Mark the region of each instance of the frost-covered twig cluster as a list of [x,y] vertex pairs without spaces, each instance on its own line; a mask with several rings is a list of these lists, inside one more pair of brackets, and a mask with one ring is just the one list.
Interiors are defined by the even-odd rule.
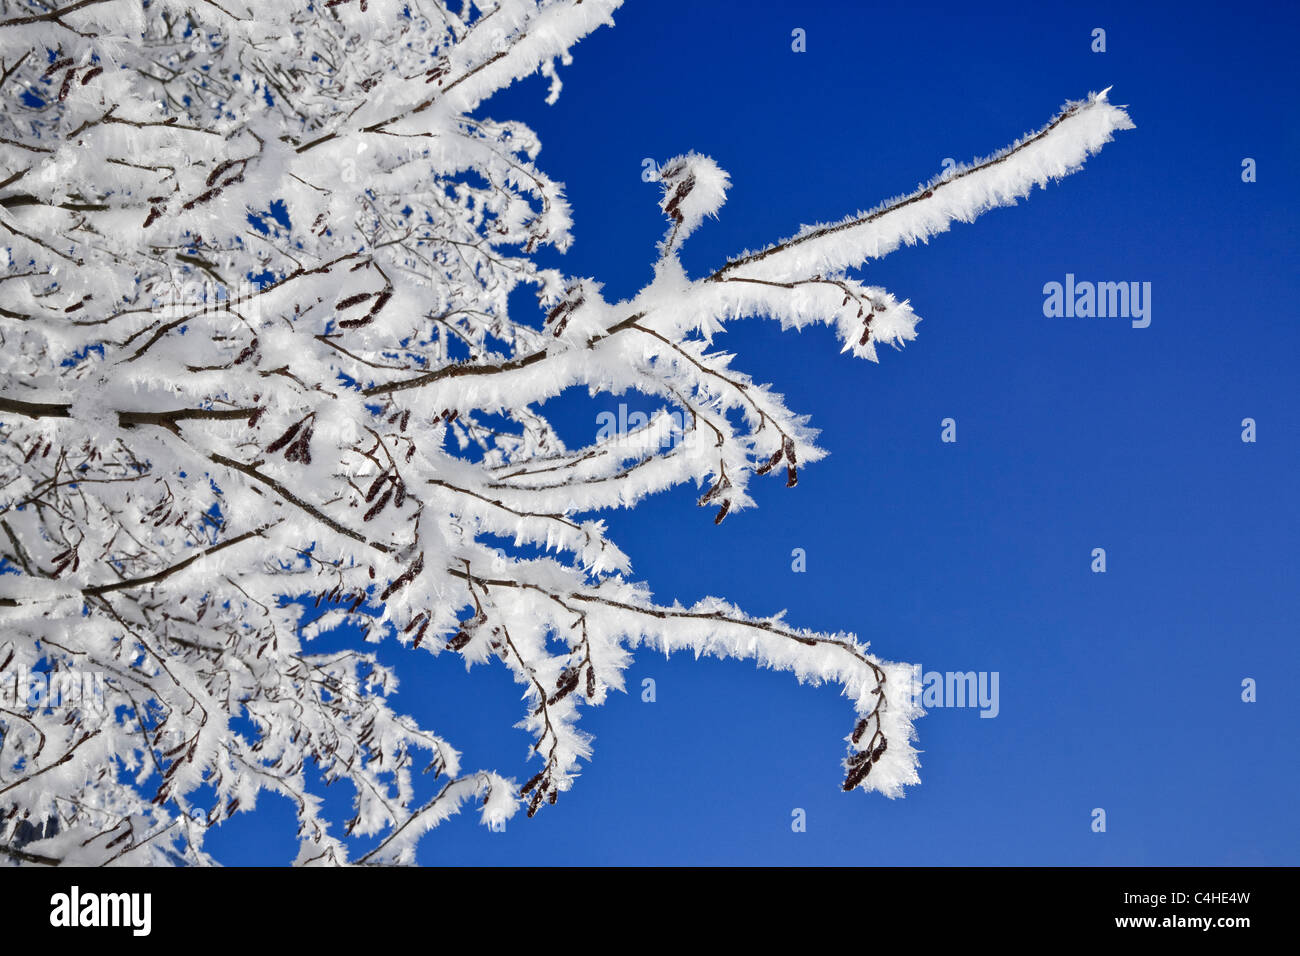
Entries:
[[[654,602],[597,515],[685,482],[697,482],[717,521],[752,505],[750,478],[774,472],[794,486],[798,468],[821,457],[805,419],[711,348],[723,321],[761,315],[795,327],[828,322],[858,357],[914,338],[910,306],[846,271],[1070,173],[1129,120],[1101,94],[1071,105],[1038,134],[882,206],[733,259],[705,278],[689,280],[677,259],[682,243],[724,203],[729,178],[710,158],[689,153],[662,164],[664,232],[653,282],[631,301],[606,302],[598,282],[539,267],[530,256],[542,245],[567,248],[571,219],[562,189],[535,165],[539,142],[521,123],[474,118],[492,93],[540,70],[553,84],[574,43],[611,18],[620,0],[381,0],[178,2],[0,0],[0,597],[0,688],[31,672],[105,675],[104,700],[47,707],[0,696],[0,856],[26,863],[206,862],[203,833],[272,790],[297,806],[302,863],[412,862],[419,837],[471,799],[489,823],[557,801],[592,751],[579,712],[617,690],[637,646],[746,658],[841,688],[852,704],[843,785],[895,795],[917,780],[911,668],[880,661],[850,634],[817,634],[710,599],[691,607]],[[389,708],[396,677],[365,648],[313,654],[312,637],[350,623],[371,640],[508,667],[522,686],[535,760],[507,774],[467,768],[450,742]],[[676,414],[673,441],[658,441],[663,416],[638,431],[568,448],[545,415],[546,400],[572,388],[648,395]],[[355,787],[354,818],[331,825],[311,789],[315,772]],[[510,314],[507,296],[521,284],[537,288],[537,315]],[[351,861],[345,834],[373,837],[371,852]]]

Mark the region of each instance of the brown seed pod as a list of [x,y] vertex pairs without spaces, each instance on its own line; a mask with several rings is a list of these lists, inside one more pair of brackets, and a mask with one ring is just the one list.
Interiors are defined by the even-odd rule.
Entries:
[[411,566],[389,585],[381,594],[381,600],[387,600],[394,593],[411,582],[422,571],[424,564],[424,556],[422,552]]
[[699,498],[698,505],[703,506],[721,494],[726,488],[730,487],[730,483],[724,478],[721,478],[712,485],[708,491]]
[[295,423],[285,432],[278,438],[265,448],[268,453],[275,453],[289,444],[297,434],[303,423],[304,422],[300,421]]
[[558,684],[559,689],[551,696],[547,702],[548,706],[556,703],[570,694],[578,685],[580,674],[580,670],[573,670],[563,673]]
[[311,436],[311,427],[309,424],[288,448],[285,453],[286,460],[310,464],[311,458],[309,441]]
[[59,58],[49,65],[43,75],[43,78],[49,78],[59,70],[72,65],[73,61],[71,58]]
[[373,313],[369,313],[357,319],[342,320],[338,323],[340,328],[355,329],[367,326],[372,322],[374,317]]
[[766,474],[772,470],[780,461],[784,455],[784,447],[773,454],[770,460],[756,469],[756,474],[761,476]]
[[351,295],[336,302],[335,307],[336,310],[341,310],[349,308],[369,299],[377,294],[374,292],[364,292]]
[[871,315],[867,316],[864,330],[859,341],[859,346],[865,346],[869,341],[871,333],[871,320],[874,316],[874,312]]
[[364,500],[368,503],[372,502],[389,478],[389,472],[383,472],[376,477],[365,494]]
[[540,783],[545,773],[545,767],[540,771],[527,781],[520,790],[520,798],[525,797]]
[[859,742],[867,726],[868,722],[866,718],[862,718],[856,724],[850,740],[855,744]]
[[680,224],[684,219],[680,209],[681,204],[689,195],[696,183],[695,175],[688,175],[677,187],[672,197],[664,208],[664,212],[674,221]]
[[851,769],[847,776],[843,785],[843,790],[846,792],[852,791],[869,773],[873,765],[870,760],[866,760]]
[[390,486],[385,489],[383,493],[379,498],[369,509],[363,516],[363,520],[368,522],[378,515],[386,505],[392,496],[392,488]]

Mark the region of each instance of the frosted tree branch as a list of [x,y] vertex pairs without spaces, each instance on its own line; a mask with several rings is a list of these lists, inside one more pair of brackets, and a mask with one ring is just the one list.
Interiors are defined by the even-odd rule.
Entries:
[[[619,0],[501,0],[483,5],[360,0],[322,5],[90,0],[53,9],[34,0],[0,0],[0,547],[0,692],[0,807],[0,858],[15,864],[208,864],[204,834],[273,793],[296,807],[300,865],[411,864],[422,836],[468,805],[489,825],[556,802],[597,752],[578,720],[617,691],[638,648],[749,659],[814,684],[835,683],[851,702],[841,786],[897,796],[918,780],[912,669],[879,658],[851,633],[820,634],[710,598],[689,607],[652,598],[599,514],[691,482],[716,523],[756,504],[750,482],[773,473],[789,487],[824,454],[808,421],[711,345],[729,319],[770,316],[788,327],[830,324],[848,352],[868,359],[916,337],[911,305],[849,271],[1073,172],[1130,120],[1101,93],[1069,105],[1042,130],[894,201],[737,257],[694,281],[681,268],[680,248],[722,208],[731,181],[712,159],[692,152],[663,162],[660,208],[666,219],[652,282],[628,302],[607,302],[599,282],[537,265],[537,249],[568,249],[572,218],[561,187],[536,164],[540,142],[524,124],[470,116],[499,89],[538,73],[557,97],[571,47],[611,18]],[[522,729],[533,743],[509,771],[465,767],[452,743],[392,708],[399,674],[366,645],[387,643],[398,656],[427,653],[507,669],[523,690]],[[642,426],[565,444],[547,402],[578,387],[594,395],[639,392],[662,407]],[[35,707],[24,688],[33,673],[54,689],[96,675],[96,692]],[[351,787],[351,819],[326,818],[319,782]],[[323,633],[355,634],[355,648],[312,654]],[[510,308],[519,287],[537,292],[537,310]]]

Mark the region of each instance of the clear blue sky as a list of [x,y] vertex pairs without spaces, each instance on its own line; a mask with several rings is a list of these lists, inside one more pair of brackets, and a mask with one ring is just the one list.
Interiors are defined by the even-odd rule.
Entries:
[[[938,708],[919,722],[922,784],[900,800],[839,791],[851,706],[831,687],[814,688],[749,663],[642,654],[628,673],[631,690],[583,716],[596,752],[576,788],[536,816],[493,834],[466,813],[428,835],[419,852],[422,864],[1297,864],[1298,531],[1297,248],[1295,9],[1291,5],[1029,4],[976,15],[969,4],[633,2],[576,49],[557,105],[544,105],[545,82],[536,78],[492,100],[485,113],[526,121],[542,136],[541,166],[566,184],[576,219],[574,248],[547,261],[605,282],[607,298],[631,296],[648,280],[662,221],[640,163],[693,149],[713,156],[733,177],[728,204],[687,242],[684,263],[697,276],[735,254],[905,191],[940,171],[943,159],[984,155],[1048,121],[1062,102],[1108,86],[1137,122],[1080,172],[1030,199],[867,267],[865,278],[910,301],[922,318],[917,341],[873,365],[841,355],[829,329],[789,334],[766,322],[735,323],[716,344],[812,418],[831,457],[802,471],[797,490],[774,478],[754,485],[760,507],[715,526],[687,488],[608,517],[616,538],[660,600],[724,596],[757,614],[786,609],[793,624],[856,631],[881,656],[939,670],[999,672],[1000,715]],[[406,677],[394,702],[461,748],[466,766],[531,777],[518,688],[501,666],[475,668],[386,644],[380,654]],[[1042,286],[1069,273],[1083,280],[1152,282],[1152,325],[1134,330],[1126,319],[1044,318]],[[212,833],[208,847],[229,863],[289,863],[295,852],[290,806],[266,794],[257,810]],[[594,437],[597,413],[617,401],[565,405],[560,420],[570,441]],[[940,443],[944,417],[957,420],[957,444]],[[1242,158],[1257,160],[1258,182],[1241,182]],[[807,53],[790,51],[793,28],[807,30]],[[1240,441],[1244,417],[1257,420],[1258,442]],[[1258,681],[1258,702],[1241,702],[1241,681]],[[791,572],[793,548],[807,550],[807,573]],[[1106,549],[1107,573],[1089,571],[1095,547]],[[642,678],[656,680],[657,702],[640,701]],[[1095,807],[1107,810],[1107,833],[1090,830]],[[791,832],[793,809],[806,810],[807,833]],[[1090,51],[1095,27],[1106,29],[1107,52]]]

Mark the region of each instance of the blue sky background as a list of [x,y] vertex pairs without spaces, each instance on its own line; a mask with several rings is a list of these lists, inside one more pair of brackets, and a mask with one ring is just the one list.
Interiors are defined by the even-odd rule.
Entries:
[[[608,299],[629,297],[648,281],[663,223],[640,163],[693,149],[713,156],[733,177],[728,204],[688,241],[682,260],[698,276],[734,255],[905,191],[941,171],[943,159],[987,154],[1046,122],[1063,102],[1108,86],[1137,123],[1076,174],[1023,202],[868,266],[863,277],[910,301],[922,318],[917,341],[874,365],[841,355],[829,329],[783,334],[774,322],[735,323],[715,344],[739,354],[734,365],[784,392],[791,407],[811,415],[830,458],[802,470],[794,491],[779,476],[754,484],[760,507],[715,526],[688,487],[608,517],[614,536],[661,601],[723,595],[756,614],[786,609],[793,624],[858,632],[879,656],[941,670],[1000,672],[1000,715],[938,708],[919,722],[922,784],[900,800],[839,791],[851,708],[834,687],[815,688],[750,663],[642,653],[628,674],[629,690],[583,716],[596,752],[575,790],[495,834],[466,813],[428,835],[421,864],[1297,864],[1298,543],[1297,246],[1295,8],[1287,5],[1028,4],[976,15],[967,4],[632,2],[575,51],[558,104],[545,106],[545,81],[535,78],[492,100],[484,113],[526,121],[542,136],[541,166],[566,185],[576,219],[574,248],[544,261],[605,282]],[[386,644],[379,653],[406,677],[393,703],[461,748],[466,766],[531,777],[518,687],[502,666],[475,668]],[[1152,282],[1152,325],[1135,330],[1125,318],[1044,318],[1042,286],[1069,273],[1083,280]],[[296,854],[290,805],[266,794],[258,808],[210,835],[208,848],[227,863],[288,864]],[[590,439],[612,401],[559,404],[567,439]],[[942,418],[957,420],[957,444],[940,443]],[[1090,52],[1092,28],[1107,29],[1107,53]],[[1107,549],[1107,573],[1089,571],[1094,547]],[[1258,421],[1258,442],[1241,442],[1242,418]],[[1257,160],[1258,182],[1241,182],[1242,158]],[[1245,677],[1258,681],[1258,703],[1240,701]],[[807,30],[807,53],[790,51],[793,28]],[[807,573],[790,571],[794,547],[807,550]],[[1107,810],[1107,833],[1090,830],[1095,807]],[[641,702],[644,677],[656,680],[657,702]],[[807,832],[791,832],[793,809],[806,810]]]

